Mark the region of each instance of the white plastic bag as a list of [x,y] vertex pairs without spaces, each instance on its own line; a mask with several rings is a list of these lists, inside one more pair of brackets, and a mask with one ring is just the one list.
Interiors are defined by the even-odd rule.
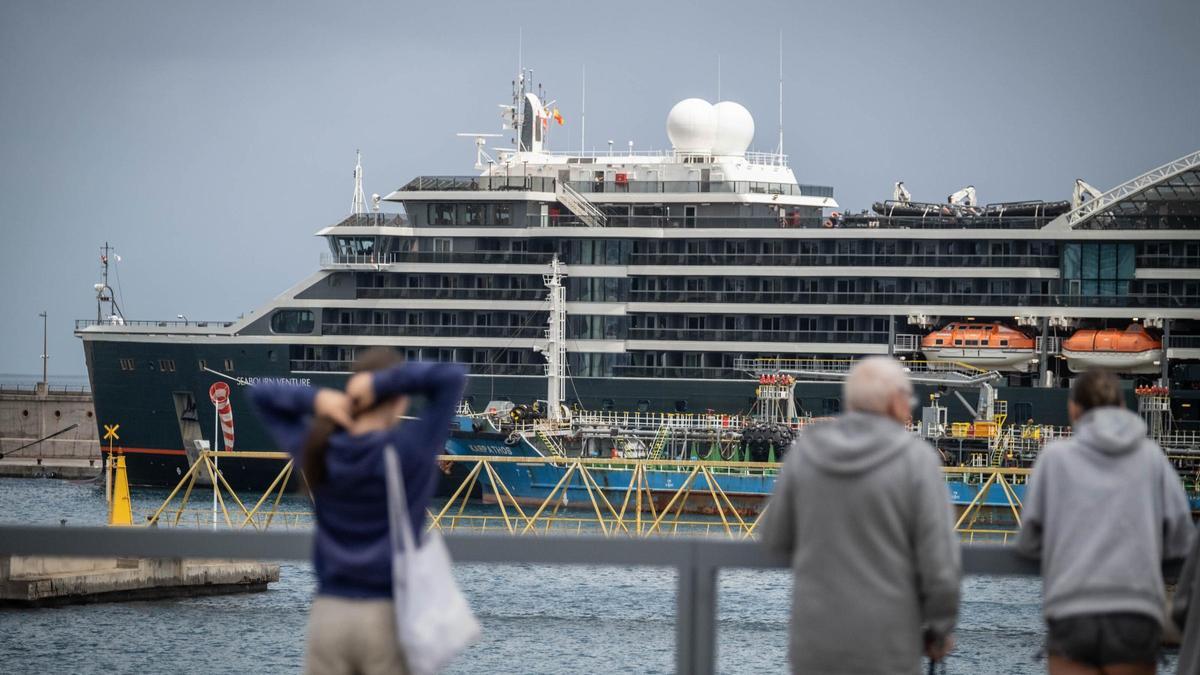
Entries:
[[439,531],[426,532],[420,548],[416,546],[404,488],[398,452],[391,445],[385,449],[385,465],[392,546],[393,594],[398,636],[411,675],[433,675],[442,669],[460,653],[480,638],[481,628],[453,578],[449,553]]

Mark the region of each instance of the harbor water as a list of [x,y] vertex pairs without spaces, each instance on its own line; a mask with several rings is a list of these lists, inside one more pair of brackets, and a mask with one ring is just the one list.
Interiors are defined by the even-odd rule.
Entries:
[[[162,673],[299,672],[302,666],[305,623],[315,579],[308,563],[283,562],[280,581],[264,593],[216,597],[0,611],[0,660],[6,673],[68,672],[73,673],[151,672]],[[484,639],[461,658],[449,672],[596,673],[673,673],[675,590],[674,572],[657,568],[562,567],[515,565],[458,565],[456,574],[484,626]],[[1039,582],[1029,578],[971,577],[965,581],[957,648],[946,672],[978,675],[1045,672],[1045,663],[1037,657],[1043,639]],[[786,668],[786,632],[791,581],[784,571],[727,570],[721,574],[719,589],[719,673],[785,672]],[[4,522],[57,526],[64,518],[71,525],[95,525],[104,523],[103,486],[51,480],[0,479],[0,517]],[[151,513],[164,500],[165,492],[140,489],[133,494],[135,514]],[[303,499],[290,497],[292,510],[305,508]]]

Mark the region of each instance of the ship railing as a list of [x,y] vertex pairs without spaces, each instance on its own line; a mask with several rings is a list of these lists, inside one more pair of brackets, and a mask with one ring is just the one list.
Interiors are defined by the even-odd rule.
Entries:
[[426,264],[471,263],[494,265],[547,265],[555,255],[551,253],[513,252],[507,251],[466,251],[462,252],[428,251],[401,251],[397,252],[354,254],[350,253],[342,253],[334,254],[327,252],[320,254],[320,262],[322,266],[339,265],[363,265],[376,266],[411,263]]
[[920,351],[921,341],[922,336],[913,334],[896,334],[894,342],[894,351],[897,353],[912,353]]
[[669,429],[736,430],[741,430],[751,419],[741,415],[728,415],[704,413],[652,413],[613,411],[588,411],[575,413],[571,419],[576,426],[626,429],[655,430],[665,427]]
[[[538,153],[554,157],[608,159],[619,159],[625,157],[646,158],[651,157],[670,158],[677,161],[691,160],[702,163],[710,163],[726,156],[702,152],[686,152],[673,149],[658,149],[636,150],[625,148],[609,148],[604,149],[556,151],[543,150]],[[749,163],[759,165],[787,166],[788,156],[783,153],[756,151],[747,151],[741,157]],[[505,159],[518,155],[517,151],[510,149],[499,150],[499,157]]]
[[725,329],[721,328],[707,329],[702,328],[630,327],[628,331],[628,340],[653,340],[696,341],[767,342],[796,342],[871,344],[887,345],[888,331],[849,331],[845,332],[778,329]]
[[[756,376],[787,371],[799,371],[812,374],[826,373],[832,375],[846,375],[857,361],[852,359],[827,359],[756,357],[758,358],[736,357],[733,368]],[[963,363],[946,361],[905,360],[904,367],[912,374],[952,374],[967,377],[978,377],[988,375],[990,371]]]
[[[1030,254],[999,254],[993,255],[877,252],[857,253],[819,253],[807,248],[790,252],[763,251],[759,252],[745,252],[737,250],[741,245],[733,241],[725,243],[731,249],[705,252],[692,252],[648,250],[635,250],[630,255],[628,265],[633,266],[748,266],[812,267],[968,267],[972,268],[987,267],[1056,268],[1060,265],[1060,257]],[[794,240],[815,243],[815,240]],[[1200,260],[1193,266],[1200,267]]]
[[866,306],[883,305],[910,307],[914,305],[942,306],[946,305],[1036,307],[1097,307],[1130,309],[1153,308],[1194,308],[1200,305],[1197,299],[1183,294],[1151,293],[1130,293],[1108,296],[1054,293],[996,293],[985,291],[972,292],[878,291],[814,291],[792,290],[753,291],[745,290],[694,290],[668,289],[634,289],[629,292],[628,303],[723,303],[747,305],[774,304],[805,305],[823,305],[842,304]]
[[[36,393],[43,390],[41,383],[0,383],[0,394],[15,393],[23,394]],[[70,385],[48,384],[45,391],[50,394],[91,394],[90,385]]]
[[347,216],[334,227],[403,227],[409,224],[404,214],[376,212],[357,213]]
[[[674,672],[689,675],[710,675],[718,670],[720,580],[723,569],[788,569],[792,563],[786,556],[772,554],[756,541],[729,542],[695,538],[646,540],[595,536],[542,536],[534,538],[452,533],[445,537],[454,561],[461,564],[512,565],[535,564],[543,565],[648,566],[674,570],[676,581],[674,629]],[[162,529],[0,525],[0,556],[31,556],[310,561],[314,537],[313,531],[247,532]],[[964,544],[962,551],[963,574],[985,576],[1036,576],[1039,572],[1037,562],[1020,557],[1013,548]],[[504,643],[505,635],[486,633],[481,650]],[[1164,570],[1170,576],[1178,573],[1177,566]],[[487,598],[472,598],[475,603],[487,603]]]
[[76,319],[74,329],[79,330],[90,327],[97,326],[116,329],[123,328],[145,329],[162,328],[226,328],[234,325],[233,321],[178,320],[132,320],[124,319],[114,323],[112,320]]
[[542,289],[480,288],[413,287],[409,286],[379,287],[360,287],[356,287],[356,299],[394,298],[425,299],[467,299],[505,301],[545,301],[546,291]]
[[[832,187],[782,182],[748,181],[657,180],[630,179],[624,182],[583,180],[568,182],[571,187],[581,193],[631,194],[678,193],[698,194],[702,193],[743,194],[763,194],[787,196],[832,197]],[[777,223],[783,223],[786,219],[780,218]]]
[[554,192],[555,178],[515,175],[475,176],[419,176],[400,188],[399,191],[517,191]]
[[1035,347],[1035,352],[1040,354],[1043,349],[1043,344],[1045,344],[1045,349],[1047,354],[1057,354],[1061,353],[1062,338],[1055,336],[1040,336],[1036,336]]

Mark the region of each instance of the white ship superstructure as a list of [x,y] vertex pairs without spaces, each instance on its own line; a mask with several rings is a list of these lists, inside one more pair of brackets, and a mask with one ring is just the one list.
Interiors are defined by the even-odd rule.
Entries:
[[[666,150],[605,143],[602,151],[561,152],[549,146],[562,114],[520,76],[514,84],[513,102],[503,108],[506,136],[475,132],[475,173],[466,176],[420,176],[381,197],[368,198],[358,165],[350,217],[318,232],[330,246],[318,272],[236,322],[80,321],[97,408],[145,413],[128,426],[135,446],[181,452],[207,432],[198,419],[214,376],[241,381],[277,377],[317,384],[341,384],[359,350],[376,345],[394,346],[410,359],[457,361],[469,366],[468,403],[478,409],[496,399],[528,404],[545,397],[548,302],[543,279],[557,258],[562,276],[559,310],[566,314],[554,353],[566,360],[557,398],[568,407],[670,413],[746,413],[760,384],[737,364],[760,358],[800,373],[876,353],[911,360],[950,360],[1002,372],[996,388],[1012,419],[1065,423],[1065,386],[1080,366],[1110,367],[1136,386],[1170,387],[1177,422],[1200,424],[1200,152],[1191,153],[1103,192],[1079,180],[1071,201],[977,204],[987,186],[967,186],[943,200],[916,202],[917,187],[897,182],[890,199],[860,213],[842,213],[831,188],[799,182],[786,155],[754,151],[755,123],[749,111],[733,101],[682,100],[666,115]],[[839,386],[829,382],[798,381],[794,390],[798,414],[826,415],[840,411]],[[249,416],[238,416],[240,447],[267,444]],[[973,419],[977,413],[947,396],[951,419]],[[1135,345],[1106,337],[1113,331],[1141,331]],[[1065,343],[1088,330],[1101,337]],[[235,386],[231,404],[244,405]]]

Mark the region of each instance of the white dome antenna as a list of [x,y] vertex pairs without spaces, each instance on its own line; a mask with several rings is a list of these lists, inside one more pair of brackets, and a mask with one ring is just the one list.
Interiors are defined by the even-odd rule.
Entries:
[[676,103],[667,116],[667,134],[675,150],[682,153],[709,154],[716,139],[717,127],[717,117],[713,105],[705,100],[697,98],[689,98]]
[[752,143],[755,131],[755,124],[752,116],[748,110],[740,104],[730,101],[722,101],[713,106],[716,119],[716,130],[714,139],[711,149],[712,155],[725,156],[744,156],[746,151]]

